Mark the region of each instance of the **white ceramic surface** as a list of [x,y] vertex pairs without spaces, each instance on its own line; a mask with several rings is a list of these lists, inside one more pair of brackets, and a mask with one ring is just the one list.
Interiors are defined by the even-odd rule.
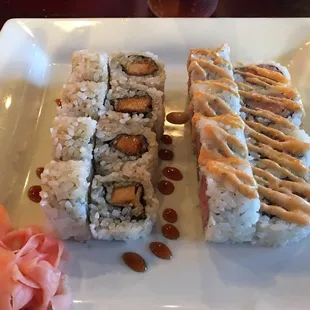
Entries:
[[[73,50],[85,48],[111,52],[122,49],[133,50],[150,50],[159,55],[166,65],[167,73],[166,111],[184,110],[186,98],[186,71],[185,66],[188,49],[196,47],[215,47],[226,41],[231,47],[233,61],[246,61],[279,59],[285,64],[289,64],[293,79],[304,98],[305,108],[309,111],[310,89],[310,19],[164,19],[101,19],[79,20],[30,20],[11,20],[4,27],[0,35],[0,202],[7,207],[17,226],[32,223],[42,223],[43,215],[38,205],[29,201],[26,195],[27,189],[32,185],[40,183],[34,171],[49,161],[50,147],[49,128],[56,111],[55,99],[60,97],[62,86],[70,70],[70,57]],[[228,309],[233,310],[310,309],[309,289],[310,283],[310,239],[282,248],[267,249],[243,245],[223,245],[205,244],[203,240],[196,180],[195,159],[191,152],[188,126],[174,126],[166,124],[166,132],[173,135],[175,158],[172,165],[180,168],[184,175],[184,181],[175,182],[176,191],[170,196],[158,195],[162,210],[166,207],[175,207],[179,215],[178,227],[181,233],[181,239],[177,241],[166,241],[174,255],[172,261],[163,261],[153,256],[147,248],[150,240],[164,240],[160,233],[161,219],[149,240],[128,243],[116,242],[91,242],[87,244],[66,243],[73,257],[67,268],[74,299],[73,310],[126,309],[144,310],[169,308],[184,309]],[[149,269],[144,274],[136,274],[121,263],[120,255],[127,250],[139,252],[146,259]],[[310,130],[310,117],[304,120],[306,129]]]

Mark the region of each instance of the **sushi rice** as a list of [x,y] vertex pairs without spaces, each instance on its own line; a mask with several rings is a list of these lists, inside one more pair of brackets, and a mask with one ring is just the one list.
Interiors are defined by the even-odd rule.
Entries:
[[88,207],[88,190],[92,176],[92,169],[90,161],[57,161],[52,160],[49,164],[46,165],[41,175],[42,191],[40,192],[41,200],[40,204],[51,224],[60,238],[64,239],[73,238],[80,241],[89,239],[90,235],[89,232],[87,215]]
[[69,83],[65,85],[61,101],[61,106],[57,108],[58,115],[70,116],[77,117],[90,117],[96,120],[104,113],[104,108],[103,104],[106,97],[107,91],[107,84],[103,82],[98,83],[94,82],[86,81],[82,81],[84,82]]
[[96,121],[88,117],[75,117],[57,116],[54,120],[53,127],[51,130],[51,136],[53,143],[53,158],[56,160],[61,160],[65,161],[70,160],[86,160],[90,161],[92,158],[92,154],[94,146],[93,140],[96,128]]
[[[105,175],[114,171],[120,171],[129,167],[144,166],[146,170],[148,170],[151,176],[155,176],[158,162],[158,145],[156,141],[156,134],[149,129],[137,124],[125,125],[113,123],[113,127],[106,124],[102,125],[100,119],[97,126],[96,139],[96,146],[94,152],[95,165],[96,173],[100,173],[101,175]],[[138,137],[142,137],[145,141],[147,149],[144,153],[135,155],[129,155],[116,149],[111,145],[111,141],[123,135],[135,137],[133,138],[138,140]]]
[[85,50],[74,51],[72,57],[72,74],[70,77],[72,82],[79,82],[86,81],[101,82],[108,83],[109,77],[108,63],[109,61],[108,54],[104,53],[99,53]]
[[[122,240],[127,241],[146,237],[151,233],[152,227],[155,222],[158,208],[158,201],[155,196],[153,187],[150,181],[151,176],[144,168],[138,167],[134,170],[125,166],[122,172],[114,172],[105,176],[95,175],[91,189],[90,220],[90,228],[93,238],[103,240]],[[107,200],[108,191],[110,187],[133,186],[133,184],[138,184],[143,186],[143,199],[145,203],[144,209],[145,211],[145,217],[140,219],[133,219],[132,214],[132,208],[128,207],[117,207],[110,204]]]
[[[159,61],[157,56],[150,52],[132,52],[128,53],[120,52],[121,53],[116,53],[111,56],[110,66],[111,76],[110,83],[111,87],[115,87],[120,86],[127,89],[131,88],[135,84],[143,84],[151,88],[155,88],[161,91],[164,91],[164,88],[166,76],[164,66],[164,64]],[[125,68],[131,63],[135,63],[136,61],[143,62],[147,61],[152,63],[155,68],[151,74],[143,74],[136,70],[130,74],[126,73]],[[140,65],[138,69],[141,69]]]

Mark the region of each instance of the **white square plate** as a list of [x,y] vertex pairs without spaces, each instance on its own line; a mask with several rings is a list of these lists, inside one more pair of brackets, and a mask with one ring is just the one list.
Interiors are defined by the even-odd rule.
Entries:
[[[43,215],[38,205],[29,201],[26,194],[29,187],[40,182],[35,173],[36,168],[45,165],[50,159],[50,142],[49,129],[56,110],[55,99],[60,97],[62,86],[68,76],[71,51],[84,48],[110,52],[121,50],[149,50],[159,55],[167,66],[166,110],[184,110],[186,102],[186,56],[191,47],[214,47],[226,42],[231,46],[233,61],[280,60],[284,65],[288,65],[294,82],[302,94],[306,110],[310,110],[310,19],[101,19],[23,20],[10,20],[2,30],[0,37],[0,202],[6,206],[16,226],[43,222]],[[188,126],[166,125],[166,132],[173,135],[175,156],[173,165],[180,168],[184,175],[184,180],[175,184],[176,190],[171,196],[159,196],[162,211],[165,207],[175,207],[179,215],[178,227],[181,233],[181,239],[177,241],[166,241],[174,255],[172,261],[163,261],[153,256],[148,249],[149,240],[164,240],[160,233],[161,219],[158,220],[157,228],[149,239],[126,244],[121,242],[91,242],[87,244],[66,243],[73,256],[67,268],[74,299],[73,309],[130,309],[141,310],[171,308],[186,309],[227,309],[231,310],[310,309],[310,239],[282,248],[260,248],[247,245],[216,245],[203,243],[196,179],[195,159],[191,151]],[[122,264],[119,256],[127,250],[140,252],[148,264],[149,270],[142,274],[135,273]],[[310,129],[309,116],[304,122],[306,129]]]

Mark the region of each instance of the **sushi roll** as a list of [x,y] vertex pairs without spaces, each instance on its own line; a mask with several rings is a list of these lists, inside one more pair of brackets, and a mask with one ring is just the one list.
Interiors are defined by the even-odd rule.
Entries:
[[158,145],[156,141],[156,134],[149,129],[137,124],[123,125],[120,123],[110,123],[110,126],[104,122],[102,124],[99,120],[97,127],[96,138],[96,146],[94,152],[95,166],[97,174],[105,175],[114,171],[120,171],[123,169],[135,168],[137,166],[143,166],[153,176],[155,175],[158,159]]
[[65,85],[61,101],[61,106],[57,108],[58,114],[63,116],[82,117],[90,117],[96,120],[104,113],[104,101],[106,97],[107,91],[107,84],[103,82],[98,83],[94,82],[86,81],[82,81],[84,82],[69,83]]
[[212,117],[206,117],[199,113],[195,113],[192,120],[192,130],[193,144],[198,154],[202,146],[205,148],[205,153],[208,149],[210,152],[210,157],[239,157],[246,160],[248,156],[248,151],[244,134],[245,124],[240,117],[234,114],[229,114]]
[[114,172],[106,176],[102,176],[96,175],[92,183],[90,211],[90,228],[93,238],[104,240],[135,240],[150,234],[153,225],[156,219],[156,213],[158,209],[158,201],[155,196],[153,187],[150,181],[150,174],[143,168],[134,169],[124,170],[120,173]]
[[248,109],[242,109],[247,114],[252,113],[250,118],[246,121],[247,126],[246,129],[247,142],[252,165],[255,166],[260,159],[267,159],[275,162],[297,176],[305,179],[309,179],[310,155],[310,138],[304,131],[297,128],[286,119],[264,110],[255,111]]
[[308,236],[310,232],[310,186],[302,179],[297,177],[286,169],[278,165],[274,162],[265,160],[259,167],[254,167],[253,172],[258,184],[258,190],[261,202],[260,213],[260,217],[256,227],[256,232],[255,237],[252,242],[265,246],[282,246],[292,242],[296,242],[301,240]]
[[267,110],[288,119],[295,125],[298,127],[301,125],[302,119],[305,114],[303,106],[300,101],[296,102],[290,99],[267,95],[263,93],[253,92],[249,92],[240,90],[239,92],[241,99],[241,104],[245,107],[255,110],[259,109],[262,110]]
[[53,158],[56,160],[60,160],[64,161],[71,160],[86,160],[90,161],[92,158],[92,154],[94,146],[94,136],[96,128],[96,121],[88,117],[77,117],[57,116],[54,120],[53,127],[51,130],[51,136],[53,144]]
[[49,221],[57,235],[63,239],[73,238],[80,241],[87,240],[90,236],[89,228],[87,219],[88,205],[88,190],[90,185],[91,171],[91,163],[88,161],[71,161],[52,161],[46,165],[44,170],[41,175],[42,189],[40,195],[42,199],[40,203]]
[[250,159],[252,166],[254,176],[258,184],[258,190],[261,202],[260,213],[260,218],[256,226],[256,233],[252,242],[266,246],[281,246],[294,241],[298,241],[306,237],[310,231],[309,224],[310,208],[308,200],[310,193],[309,178],[310,156],[310,138],[304,131],[299,129],[288,119],[267,110],[260,109],[256,110],[242,107],[242,111],[246,116],[246,133]]
[[130,88],[136,84],[141,84],[145,85],[150,88],[155,88],[161,91],[164,91],[164,86],[166,77],[165,72],[164,65],[159,61],[157,56],[149,52],[140,52],[138,53],[132,52],[130,53],[118,53],[112,56],[110,63],[110,72],[111,76],[110,83],[112,87],[120,86],[124,88]]
[[234,70],[234,79],[238,84],[240,89],[247,88],[248,86],[253,87],[257,90],[260,90],[268,88],[271,86],[275,86],[279,84],[290,85],[291,81],[290,75],[286,67],[283,66],[278,63],[271,61],[267,61],[253,64],[245,65],[241,63],[236,64]]
[[202,147],[200,152],[198,161],[199,165],[200,199],[206,241],[219,242],[251,242],[254,237],[259,216],[258,212],[260,207],[260,203],[257,189],[257,185],[252,173],[251,167],[247,160],[236,157],[230,157],[218,156],[209,149]]
[[189,93],[190,100],[189,113],[191,118],[194,112],[199,112],[206,116],[213,116],[230,113],[234,113],[239,114],[241,105],[240,104],[240,97],[238,91],[238,87],[236,83],[229,79],[218,79],[220,80],[202,81],[196,81],[191,84],[190,95]]
[[189,77],[188,82],[188,88],[190,91],[191,84],[195,81],[216,80],[224,78],[233,79],[233,67],[230,61],[230,49],[227,44],[223,44],[221,47],[213,49],[205,49],[203,48],[190,50],[187,63],[187,68]]
[[73,83],[74,82],[90,81],[97,82],[101,82],[108,83],[109,79],[108,63],[109,61],[107,53],[99,53],[86,50],[79,50],[74,52],[73,51],[72,60],[72,73],[70,77]]
[[134,118],[139,118],[144,125],[152,129],[156,132],[159,139],[162,136],[165,118],[165,113],[163,103],[163,92],[160,91],[154,88],[148,88],[146,85],[136,84],[132,88],[128,89],[117,86],[109,90],[105,104],[105,110],[118,112],[122,115],[125,114]]

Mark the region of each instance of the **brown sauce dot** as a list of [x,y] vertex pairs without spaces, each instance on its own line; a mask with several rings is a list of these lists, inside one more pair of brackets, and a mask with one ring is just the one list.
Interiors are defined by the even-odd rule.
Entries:
[[43,173],[44,169],[44,167],[40,167],[36,169],[36,174],[38,178],[41,178],[41,174]]
[[57,98],[59,99],[56,99],[55,101],[58,107],[61,107],[62,105],[61,99]]
[[166,134],[164,134],[161,139],[161,141],[162,143],[167,145],[171,145],[173,141],[171,136],[170,136]]
[[122,258],[124,262],[128,267],[137,272],[144,272],[147,270],[147,266],[145,261],[139,254],[132,252],[127,252],[122,255]]
[[28,191],[28,195],[29,199],[33,201],[34,202],[39,203],[41,200],[41,198],[39,194],[42,190],[41,186],[37,185],[30,187]]
[[165,224],[162,228],[162,232],[164,236],[168,239],[175,240],[179,238],[180,236],[180,234],[178,230],[174,225],[170,224]]
[[166,166],[162,171],[163,175],[169,179],[176,181],[179,181],[183,179],[183,176],[179,169],[178,169],[174,167]]
[[167,121],[173,124],[185,124],[189,119],[189,117],[187,113],[183,112],[170,112],[166,117]]
[[163,243],[159,242],[153,242],[151,243],[150,243],[149,247],[152,253],[156,256],[162,259],[167,259],[167,260],[172,258],[172,253],[168,246]]
[[158,153],[159,158],[162,160],[164,160],[168,161],[173,159],[174,155],[174,154],[171,150],[165,149],[160,149]]
[[169,195],[172,194],[175,188],[172,182],[171,182],[167,180],[160,180],[158,184],[158,188],[161,193],[165,195]]
[[178,217],[177,213],[174,209],[170,208],[168,208],[163,211],[163,219],[168,222],[171,223],[175,223],[177,221]]

